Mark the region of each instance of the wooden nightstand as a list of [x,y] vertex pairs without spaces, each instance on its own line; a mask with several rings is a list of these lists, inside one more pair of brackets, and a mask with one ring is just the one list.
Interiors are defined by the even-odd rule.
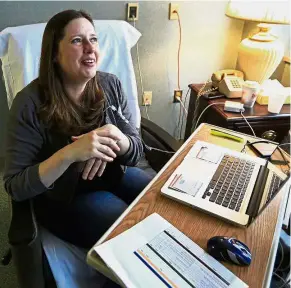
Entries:
[[[264,132],[270,130],[274,130],[277,134],[275,141],[280,142],[287,134],[290,129],[290,105],[283,105],[280,114],[274,114],[267,112],[267,105],[260,105],[256,103],[253,108],[245,110],[244,115],[247,119],[254,130],[257,137],[261,137]],[[200,123],[204,122],[247,134],[252,135],[252,132],[240,113],[232,113],[223,111],[224,105],[213,105],[207,109],[201,118]],[[203,84],[190,84],[189,87],[191,90],[185,134],[184,141],[191,135],[191,131],[193,120],[196,101],[198,92],[202,85]],[[199,98],[198,111],[197,115],[199,116],[203,109],[212,103],[223,103],[227,100],[238,102],[242,99],[230,99],[224,98],[209,100],[202,96]]]

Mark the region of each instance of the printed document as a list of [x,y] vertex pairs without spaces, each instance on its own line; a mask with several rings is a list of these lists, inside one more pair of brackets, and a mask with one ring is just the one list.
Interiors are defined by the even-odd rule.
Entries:
[[139,287],[144,288],[153,287],[157,288],[161,287],[202,288],[220,288],[229,287],[242,288],[248,286],[231,272],[186,236],[158,214],[154,213],[128,230],[114,238],[100,245],[94,247],[94,249],[117,278],[123,287]]

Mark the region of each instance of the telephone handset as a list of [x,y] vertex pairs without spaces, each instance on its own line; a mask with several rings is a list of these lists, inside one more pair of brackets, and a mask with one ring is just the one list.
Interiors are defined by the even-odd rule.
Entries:
[[214,73],[213,73],[211,78],[213,87],[218,87],[219,92],[223,93],[226,97],[231,98],[238,98],[242,97],[242,87],[244,75],[243,72],[237,70],[227,69],[225,70],[221,70]]
[[[201,88],[198,93],[198,95],[197,99],[204,94],[213,93],[212,91],[219,90],[219,92],[225,95],[226,97],[231,98],[238,98],[242,96],[242,86],[244,77],[244,73],[240,71],[231,69],[224,69],[226,70],[221,70],[216,72],[212,74],[211,81],[207,81]],[[210,83],[211,87],[208,87]]]
[[221,70],[213,73],[211,78],[212,82],[212,86],[214,87],[218,87],[219,82],[223,80],[225,77],[230,76],[238,77],[242,79],[244,79],[244,73],[240,71],[231,69],[224,69],[226,70]]

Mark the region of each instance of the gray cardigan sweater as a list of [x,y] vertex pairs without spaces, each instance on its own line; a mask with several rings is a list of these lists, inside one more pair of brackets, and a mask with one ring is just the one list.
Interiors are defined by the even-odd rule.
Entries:
[[[11,195],[14,200],[21,201],[32,198],[38,195],[43,194],[54,200],[64,202],[70,202],[75,193],[79,178],[81,174],[81,166],[85,163],[73,163],[69,167],[55,182],[49,189],[44,186],[39,177],[39,164],[48,158],[56,152],[71,142],[67,136],[61,135],[51,129],[47,128],[38,117],[38,113],[41,103],[41,88],[37,78],[17,94],[10,109],[6,143],[6,153],[4,177],[5,190]],[[127,105],[127,101],[122,89],[120,81],[114,75],[102,72],[98,72],[98,77],[99,84],[102,88],[105,96],[105,124],[115,124],[129,139],[130,145],[128,152],[124,155],[115,159],[111,166],[110,178],[114,181],[118,181],[121,176],[123,171],[122,166],[134,166],[139,160],[143,152],[143,147],[141,139],[137,130],[131,119],[131,114]],[[113,105],[117,111],[108,107]],[[130,122],[128,123],[122,119],[122,116]]]

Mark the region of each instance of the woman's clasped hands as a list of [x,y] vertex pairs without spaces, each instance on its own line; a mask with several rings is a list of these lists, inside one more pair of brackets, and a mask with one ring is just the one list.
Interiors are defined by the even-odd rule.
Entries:
[[102,175],[106,167],[107,162],[112,162],[124,149],[127,144],[123,142],[129,139],[115,126],[111,124],[107,124],[103,126],[85,134],[77,136],[72,136],[73,143],[69,145],[71,145],[71,155],[73,162],[82,162],[87,161],[83,170],[82,177],[85,180],[91,180],[95,177],[96,173],[99,178]]

